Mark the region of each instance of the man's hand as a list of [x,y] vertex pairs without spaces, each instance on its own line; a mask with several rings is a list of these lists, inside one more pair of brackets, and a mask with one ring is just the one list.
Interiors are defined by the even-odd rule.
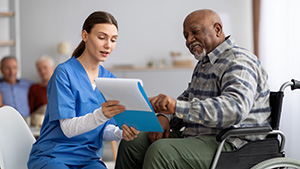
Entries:
[[159,94],[158,96],[149,98],[149,100],[153,108],[156,113],[173,114],[175,114],[176,100],[168,96],[163,94]]
[[169,138],[170,132],[170,128],[169,121],[166,117],[162,115],[158,115],[157,117],[164,131],[164,133],[160,132],[150,132],[148,133],[148,137],[151,143],[152,142],[153,142],[162,138]]
[[122,135],[123,139],[127,141],[130,141],[136,138],[139,133],[140,132],[133,127],[130,127],[130,129],[127,125],[123,124],[122,127],[123,132]]
[[111,118],[115,115],[121,113],[125,111],[125,106],[121,105],[117,105],[119,104],[119,101],[115,100],[111,101],[108,101],[101,104],[102,110],[103,113],[106,118]]

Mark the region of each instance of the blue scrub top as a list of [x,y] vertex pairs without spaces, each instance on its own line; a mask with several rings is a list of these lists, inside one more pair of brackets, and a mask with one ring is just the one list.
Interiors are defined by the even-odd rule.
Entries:
[[[94,111],[95,109],[99,108],[104,101],[103,97],[98,89],[94,90],[85,70],[79,61],[74,56],[67,61],[57,66],[49,82],[48,81],[47,94],[48,102],[46,112],[39,139],[33,144],[32,150],[30,156],[29,163],[39,163],[39,166],[48,161],[46,158],[55,158],[55,160],[69,165],[83,165],[87,164],[93,160],[98,160],[101,158],[102,138],[103,130],[107,124],[116,124],[113,119],[110,120],[93,130],[68,139],[63,133],[60,127],[59,120],[69,118],[83,116]],[[100,65],[99,70],[99,77],[116,78],[113,74]]]

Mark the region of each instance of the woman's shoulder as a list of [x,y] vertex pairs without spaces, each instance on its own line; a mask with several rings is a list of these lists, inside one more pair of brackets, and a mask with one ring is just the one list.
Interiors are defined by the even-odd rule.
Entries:
[[56,74],[63,73],[68,73],[68,72],[76,70],[76,66],[77,62],[76,64],[77,59],[74,57],[73,57],[68,60],[62,63],[58,64],[56,68],[55,69],[54,73]]
[[115,77],[111,72],[101,65],[99,67],[99,77],[106,77],[115,78]]

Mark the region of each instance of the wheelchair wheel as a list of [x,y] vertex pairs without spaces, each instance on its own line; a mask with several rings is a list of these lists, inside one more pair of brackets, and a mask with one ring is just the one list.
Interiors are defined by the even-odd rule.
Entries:
[[300,160],[288,158],[282,157],[278,157],[280,158],[274,158],[267,160],[264,161],[257,164],[250,169],[265,169],[282,168],[287,168],[300,169]]

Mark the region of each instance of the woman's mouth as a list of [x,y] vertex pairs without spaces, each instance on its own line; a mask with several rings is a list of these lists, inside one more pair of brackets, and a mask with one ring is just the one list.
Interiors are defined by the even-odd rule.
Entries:
[[108,56],[110,53],[106,51],[100,51],[100,53],[104,56]]

